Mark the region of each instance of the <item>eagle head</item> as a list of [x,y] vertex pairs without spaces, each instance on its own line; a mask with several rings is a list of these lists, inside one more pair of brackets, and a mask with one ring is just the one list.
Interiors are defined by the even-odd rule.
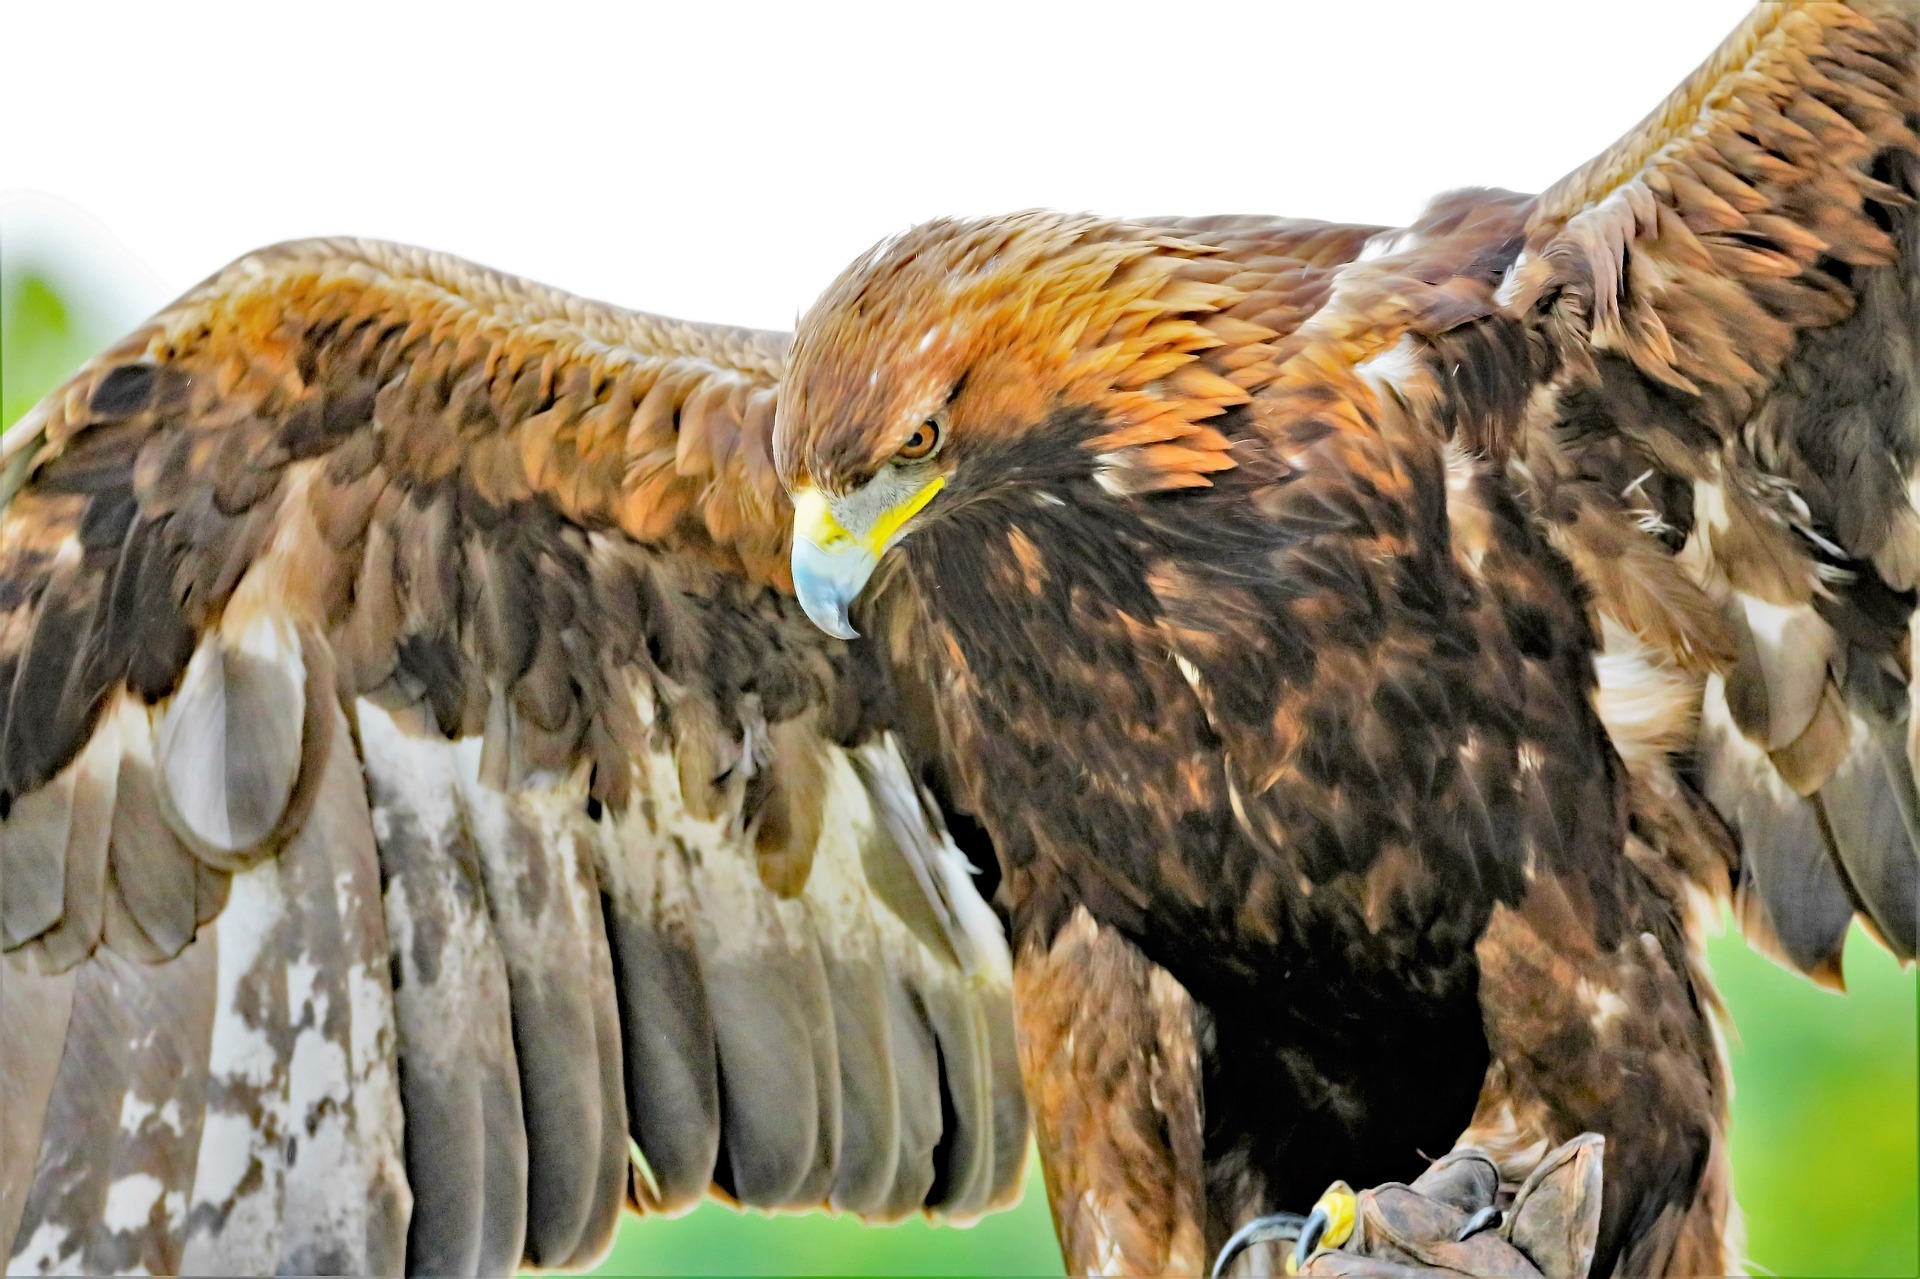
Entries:
[[[1209,474],[1234,466],[1231,440],[1208,421],[1252,398],[1246,388],[1271,375],[1274,331],[1225,315],[1244,295],[1228,282],[1237,269],[1212,247],[1138,225],[1050,212],[1026,212],[983,220],[930,222],[877,245],[837,279],[799,324],[781,393],[773,441],[780,476],[794,502],[793,579],[800,601],[817,625],[842,639],[855,636],[847,612],[889,549],[951,513],[1023,489],[1070,501],[1077,487],[1109,498],[1210,483]],[[1231,369],[1210,357],[1232,350]]]

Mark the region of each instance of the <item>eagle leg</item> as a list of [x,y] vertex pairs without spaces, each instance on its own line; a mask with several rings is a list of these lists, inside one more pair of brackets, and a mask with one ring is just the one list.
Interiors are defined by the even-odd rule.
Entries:
[[1079,909],[1047,944],[1024,944],[1015,955],[1014,978],[1021,1060],[1057,1231],[1068,1273],[1111,1275],[1199,1274],[1205,1263],[1206,1229],[1198,1057],[1192,1003],[1184,989],[1124,938]]
[[1722,1274],[1734,1270],[1726,1230],[1731,1191],[1726,1145],[1727,1081],[1710,1017],[1715,1000],[1694,933],[1637,875],[1631,836],[1627,854],[1582,876],[1540,873],[1516,907],[1498,906],[1476,946],[1480,967],[1479,992],[1492,1058],[1475,1115],[1461,1141],[1489,1152],[1512,1182],[1541,1173],[1580,1132],[1605,1134],[1606,1170],[1593,1267],[1601,1274]]

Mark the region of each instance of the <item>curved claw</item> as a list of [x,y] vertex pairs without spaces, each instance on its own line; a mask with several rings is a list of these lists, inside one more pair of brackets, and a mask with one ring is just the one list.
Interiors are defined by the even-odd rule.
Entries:
[[1305,1219],[1293,1213],[1279,1213],[1256,1218],[1235,1232],[1223,1247],[1213,1266],[1211,1279],[1219,1279],[1239,1254],[1258,1243],[1294,1241],[1295,1247],[1287,1259],[1282,1274],[1298,1274],[1312,1254],[1318,1247],[1339,1248],[1353,1235],[1358,1215],[1358,1198],[1345,1181],[1336,1181],[1319,1199]]
[[1295,1246],[1289,1273],[1299,1273],[1317,1247],[1339,1248],[1353,1235],[1357,1214],[1357,1196],[1344,1182],[1335,1182],[1315,1204],[1304,1225]]
[[1253,1219],[1236,1231],[1223,1246],[1211,1270],[1211,1279],[1220,1279],[1239,1255],[1257,1244],[1273,1242],[1290,1242],[1301,1238],[1309,1219],[1293,1213],[1278,1213]]
[[1324,1204],[1316,1204],[1306,1221],[1297,1240],[1287,1268],[1288,1273],[1295,1274],[1299,1272],[1327,1234],[1332,1223],[1331,1215]]

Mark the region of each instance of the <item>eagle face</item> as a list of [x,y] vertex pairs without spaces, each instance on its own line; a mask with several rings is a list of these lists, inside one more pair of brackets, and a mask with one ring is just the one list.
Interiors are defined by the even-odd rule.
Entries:
[[847,613],[890,548],[952,512],[1016,493],[1044,492],[1095,476],[1100,454],[1085,446],[1105,431],[1100,397],[1114,392],[1116,375],[1156,345],[1153,338],[1114,343],[1115,324],[1130,314],[1143,321],[1165,309],[1155,300],[1183,246],[1150,230],[1089,218],[1034,211],[978,221],[936,220],[880,244],[845,271],[801,321],[774,430],[777,465],[795,508],[792,566],[796,594],[817,626],[843,639],[856,635]]

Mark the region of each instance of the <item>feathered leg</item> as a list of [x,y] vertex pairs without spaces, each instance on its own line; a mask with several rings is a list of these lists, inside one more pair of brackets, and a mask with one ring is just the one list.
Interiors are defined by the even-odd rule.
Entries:
[[1204,1274],[1206,1261],[1199,1062],[1192,1001],[1180,984],[1080,908],[1046,946],[1030,941],[1015,957],[1014,982],[1022,1072],[1033,1111],[1053,1216],[1069,1274],[1111,1275]]
[[[1733,1211],[1726,1141],[1728,1086],[1722,1051],[1709,1013],[1718,1004],[1687,927],[1645,881],[1626,865],[1619,884],[1592,886],[1541,873],[1517,908],[1498,907],[1478,946],[1481,998],[1493,1060],[1473,1123],[1460,1142],[1493,1152],[1507,1178],[1517,1180],[1549,1149],[1587,1130],[1606,1136],[1604,1205],[1594,1276],[1727,1275],[1738,1269],[1737,1244],[1728,1237]],[[1575,896],[1618,889],[1625,909],[1615,912],[1582,908]],[[1607,936],[1594,921],[1609,915],[1622,922]]]

